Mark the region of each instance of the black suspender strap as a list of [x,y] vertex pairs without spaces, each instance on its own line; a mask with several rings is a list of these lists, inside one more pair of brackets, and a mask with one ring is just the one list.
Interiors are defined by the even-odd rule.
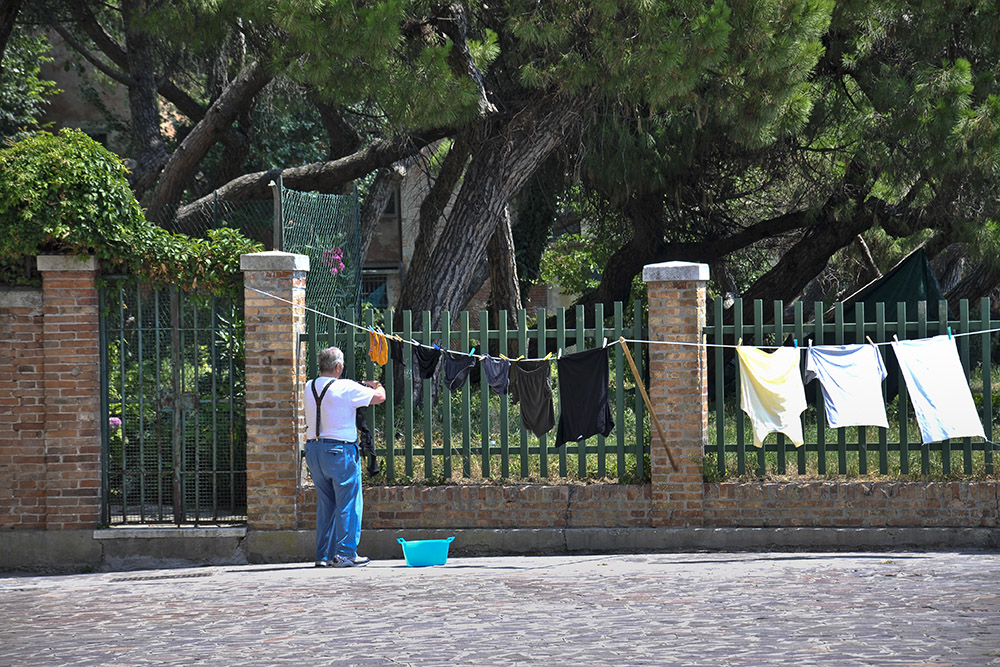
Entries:
[[317,393],[315,386],[317,381],[314,379],[311,385],[312,394],[313,394],[316,405],[316,427],[315,436],[318,440],[321,436],[321,403],[331,385],[336,381],[336,377],[324,386],[321,392]]

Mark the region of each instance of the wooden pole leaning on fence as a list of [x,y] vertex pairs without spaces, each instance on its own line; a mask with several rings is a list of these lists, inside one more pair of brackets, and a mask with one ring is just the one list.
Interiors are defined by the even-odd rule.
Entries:
[[652,405],[632,356],[628,348],[624,337],[620,337],[619,341],[635,378],[636,384],[647,407],[648,412],[666,452],[671,465],[675,473],[679,468],[675,461],[660,424]]

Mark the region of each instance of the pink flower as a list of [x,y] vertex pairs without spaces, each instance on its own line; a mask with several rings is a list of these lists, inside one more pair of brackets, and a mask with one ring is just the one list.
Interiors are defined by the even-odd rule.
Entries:
[[122,425],[122,420],[117,417],[109,417],[109,427],[111,431],[118,430]]

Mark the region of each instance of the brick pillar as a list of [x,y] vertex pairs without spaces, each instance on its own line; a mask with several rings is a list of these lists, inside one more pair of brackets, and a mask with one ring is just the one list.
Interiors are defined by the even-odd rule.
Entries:
[[42,378],[44,410],[45,504],[45,529],[78,529],[96,527],[100,518],[101,458],[100,413],[100,366],[98,292],[96,287],[97,259],[92,257],[58,256],[38,256],[36,264],[42,276],[42,345],[44,358]]
[[295,529],[297,522],[296,494],[298,485],[300,416],[300,362],[302,357],[299,336],[305,329],[305,284],[310,261],[307,256],[275,251],[241,255],[241,268],[244,273],[245,301],[246,405],[247,444],[247,485],[248,523],[251,528],[264,530]]
[[[674,472],[655,426],[651,425],[651,486],[653,506],[653,524],[660,526],[701,526],[703,521],[702,505],[704,488],[701,463],[708,437],[707,378],[707,354],[703,347],[653,344],[649,346],[650,396],[654,409],[679,470]],[[683,262],[666,262],[644,266],[643,276],[648,292],[649,339],[695,343],[702,341],[701,333],[706,322],[706,288],[709,275],[708,265]]]

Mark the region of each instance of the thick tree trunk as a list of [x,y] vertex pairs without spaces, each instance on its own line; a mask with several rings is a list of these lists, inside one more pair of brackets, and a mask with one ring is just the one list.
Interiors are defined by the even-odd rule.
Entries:
[[648,193],[628,203],[625,213],[633,222],[633,238],[621,248],[613,253],[604,270],[600,284],[595,292],[580,301],[589,307],[597,303],[604,304],[606,312],[611,312],[615,301],[627,302],[634,277],[640,274],[644,266],[655,261],[662,256],[664,248],[664,235],[663,198],[660,193]]
[[129,88],[129,101],[132,132],[136,153],[134,157],[136,164],[130,175],[132,189],[139,200],[155,182],[159,173],[169,156],[160,132],[160,118],[155,70],[153,62],[153,46],[148,36],[140,25],[145,18],[149,8],[143,0],[123,0],[122,12],[126,43],[126,57],[131,84]]
[[955,313],[959,312],[961,299],[968,299],[973,310],[978,307],[978,299],[990,295],[1000,284],[1000,267],[995,263],[980,262],[974,265],[948,293],[946,297],[951,308]]
[[223,93],[211,106],[205,116],[187,135],[171,156],[158,180],[148,207],[154,220],[164,221],[172,217],[173,209],[204,156],[271,78],[263,64],[256,62],[249,65],[228,85]]
[[[490,290],[490,309],[496,318],[501,310],[506,310],[508,318],[508,323],[512,325],[516,324],[516,311],[522,307],[509,207],[505,207],[501,219],[487,245],[487,263],[489,268]],[[464,299],[467,303],[474,292]]]
[[432,253],[445,212],[466,167],[471,149],[468,133],[463,132],[457,135],[437,175],[420,205],[419,211],[417,236],[414,241],[414,250],[409,262],[409,270],[424,266]]
[[[387,166],[417,152],[422,148],[448,135],[452,131],[448,129],[438,129],[377,142],[349,156],[330,162],[314,163],[281,171],[285,187],[309,191],[336,192],[343,183],[365,175],[379,168]],[[262,171],[241,176],[226,184],[218,190],[218,198],[223,201],[242,201],[268,199],[272,196],[269,184],[277,176],[275,171]],[[178,209],[175,220],[179,226],[192,217],[200,215],[211,208],[213,203],[213,195],[208,195]]]
[[465,284],[485,257],[487,243],[499,224],[508,202],[556,146],[578,118],[577,106],[547,100],[496,122],[484,123],[486,138],[476,143],[460,189],[428,261],[418,264],[415,260],[411,264],[401,297],[401,309],[430,310],[433,325],[439,325],[442,310],[459,311],[465,304]]
[[2,63],[7,43],[11,34],[22,4],[22,0],[7,0],[0,4],[0,72],[2,72]]

